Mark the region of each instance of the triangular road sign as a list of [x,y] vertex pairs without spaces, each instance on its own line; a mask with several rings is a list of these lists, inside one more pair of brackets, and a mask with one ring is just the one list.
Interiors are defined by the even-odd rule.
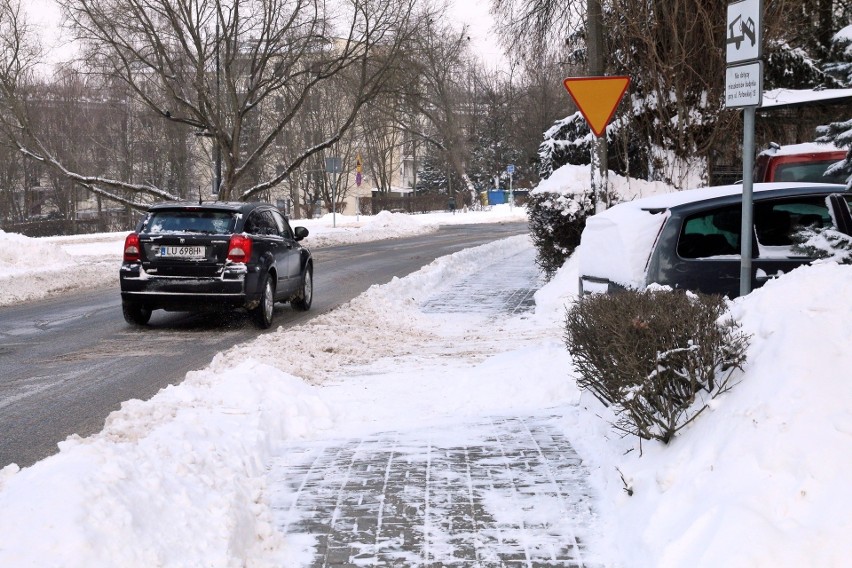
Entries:
[[611,77],[588,77],[566,78],[563,83],[592,130],[596,136],[601,137],[617,108],[630,83],[630,78],[626,76],[613,76]]

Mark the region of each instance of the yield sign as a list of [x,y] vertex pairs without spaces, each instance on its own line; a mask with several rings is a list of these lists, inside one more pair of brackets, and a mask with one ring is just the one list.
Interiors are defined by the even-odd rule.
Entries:
[[630,78],[626,76],[613,76],[611,77],[588,77],[566,78],[563,83],[592,130],[596,136],[601,137],[617,108],[630,83]]

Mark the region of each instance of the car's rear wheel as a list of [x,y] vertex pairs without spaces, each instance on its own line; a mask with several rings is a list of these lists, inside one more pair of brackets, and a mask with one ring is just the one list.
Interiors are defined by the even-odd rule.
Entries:
[[146,325],[149,321],[152,313],[151,309],[143,305],[139,304],[123,302],[122,307],[124,318],[127,323],[134,325]]
[[306,311],[311,307],[313,292],[312,267],[310,263],[306,268],[301,287],[296,297],[291,300],[291,305],[296,309],[302,311]]
[[269,328],[272,324],[274,309],[274,286],[272,281],[267,273],[262,285],[262,294],[259,305],[253,309],[252,314],[258,327],[265,329]]

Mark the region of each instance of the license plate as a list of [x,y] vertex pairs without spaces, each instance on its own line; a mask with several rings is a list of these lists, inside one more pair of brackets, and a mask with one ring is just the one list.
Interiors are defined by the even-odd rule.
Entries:
[[175,258],[206,258],[206,247],[200,246],[160,246],[158,257]]

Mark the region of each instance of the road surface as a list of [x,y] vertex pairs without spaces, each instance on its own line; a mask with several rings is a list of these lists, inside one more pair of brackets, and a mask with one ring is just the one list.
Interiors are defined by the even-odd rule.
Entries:
[[[155,312],[148,327],[140,328],[129,327],[122,319],[118,289],[110,288],[86,291],[15,307],[0,308],[0,469],[11,462],[25,467],[56,452],[58,443],[74,433],[84,437],[100,431],[107,415],[129,399],[148,399],[167,385],[180,382],[188,371],[203,368],[217,353],[262,334],[245,314],[209,315]],[[440,257],[464,249],[528,231],[525,223],[444,226],[436,233],[416,237],[315,249],[315,295],[311,312],[296,312],[287,305],[277,305],[273,328],[296,325],[345,303],[370,287],[410,273]]]

